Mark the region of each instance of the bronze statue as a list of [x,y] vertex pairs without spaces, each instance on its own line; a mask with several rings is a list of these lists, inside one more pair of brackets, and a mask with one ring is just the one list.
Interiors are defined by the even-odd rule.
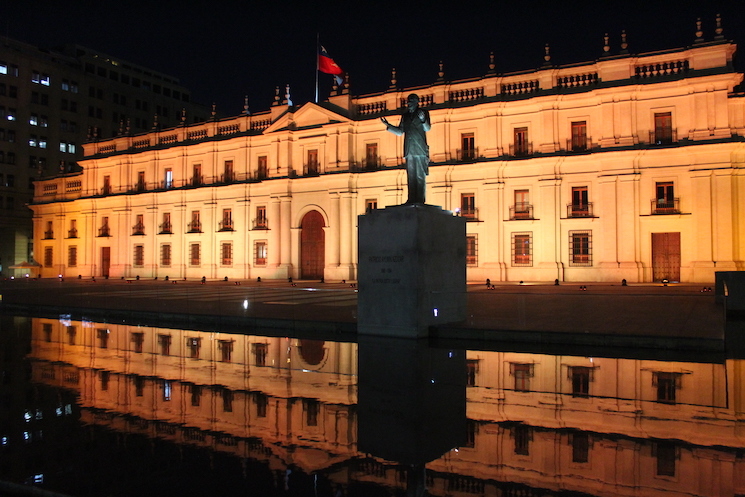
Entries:
[[428,174],[429,159],[429,150],[426,139],[426,133],[431,127],[430,119],[428,111],[419,108],[419,96],[411,93],[407,98],[407,110],[402,116],[399,126],[395,126],[389,123],[385,117],[380,120],[386,125],[387,130],[397,135],[404,135],[404,153],[407,171],[408,197],[406,204],[425,204],[426,178]]

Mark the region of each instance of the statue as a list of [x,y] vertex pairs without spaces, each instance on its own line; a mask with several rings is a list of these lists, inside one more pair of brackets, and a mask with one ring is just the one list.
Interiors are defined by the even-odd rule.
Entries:
[[399,136],[404,134],[404,153],[407,171],[408,197],[406,204],[425,204],[426,180],[430,158],[426,137],[426,132],[432,128],[428,111],[419,108],[419,96],[411,93],[407,98],[407,110],[402,116],[399,126],[395,126],[389,123],[385,117],[380,120],[386,125],[387,130]]

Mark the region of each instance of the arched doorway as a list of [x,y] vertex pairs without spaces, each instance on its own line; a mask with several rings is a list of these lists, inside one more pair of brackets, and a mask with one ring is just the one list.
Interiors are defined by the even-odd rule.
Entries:
[[325,225],[322,215],[317,211],[314,210],[307,213],[303,218],[301,222],[300,249],[300,258],[301,272],[300,277],[303,279],[320,279],[324,277],[325,255],[325,234],[323,229]]

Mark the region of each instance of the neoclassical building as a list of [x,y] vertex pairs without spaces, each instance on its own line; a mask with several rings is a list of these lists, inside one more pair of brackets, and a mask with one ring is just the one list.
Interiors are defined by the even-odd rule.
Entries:
[[431,86],[397,89],[394,75],[389,90],[374,94],[353,97],[347,86],[336,88],[325,102],[290,106],[277,95],[269,111],[87,143],[81,171],[38,180],[33,203],[35,256],[43,277],[82,276],[253,279],[257,278],[356,279],[357,217],[369,210],[400,204],[407,199],[401,138],[387,132],[379,117],[397,120],[408,94],[416,92],[431,115],[432,129],[428,134],[431,162],[426,201],[467,218],[467,267],[470,281],[657,281],[712,282],[716,271],[745,269],[745,94],[734,92],[743,79],[731,62],[737,46],[719,35],[712,42],[698,38],[691,46],[636,55],[605,46],[605,55],[595,61],[562,66],[546,64],[535,70],[499,75],[492,64],[485,76],[450,83],[441,75]]

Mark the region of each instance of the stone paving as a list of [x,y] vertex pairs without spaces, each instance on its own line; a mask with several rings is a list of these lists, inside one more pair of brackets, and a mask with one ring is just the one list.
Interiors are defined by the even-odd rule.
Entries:
[[[440,333],[474,338],[507,337],[517,340],[529,333],[638,337],[720,340],[724,337],[724,313],[707,286],[688,284],[649,284],[565,283],[558,286],[547,283],[497,283],[490,287],[476,283],[468,285],[468,317],[465,322],[442,327]],[[257,318],[282,321],[339,323],[353,330],[356,319],[357,294],[354,282],[268,281],[198,281],[69,279],[62,281],[52,280],[0,280],[0,292],[4,307],[28,306],[39,309],[67,309],[85,311],[109,309],[134,313],[156,313],[170,315],[197,315],[205,317]]]

